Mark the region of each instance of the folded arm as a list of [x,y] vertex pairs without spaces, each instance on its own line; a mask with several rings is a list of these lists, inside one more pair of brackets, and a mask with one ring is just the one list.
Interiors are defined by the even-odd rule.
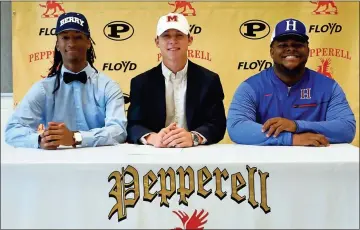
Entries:
[[345,95],[343,91],[339,85],[335,83],[333,88],[333,92],[327,109],[326,117],[326,121],[313,122],[313,121],[296,120],[297,128],[296,133],[310,132],[322,134],[328,139],[330,143],[350,143],[354,139],[356,130],[356,123],[354,115],[349,105]]
[[225,110],[223,102],[224,96],[223,89],[218,75],[216,75],[209,88],[207,97],[204,101],[206,110],[203,124],[195,129],[190,131],[194,131],[197,133],[201,134],[201,136],[205,138],[206,142],[205,144],[212,144],[220,142],[223,138],[225,134],[226,130],[226,121]]
[[142,123],[145,119],[145,115],[143,111],[142,110],[142,101],[141,94],[142,90],[141,87],[141,82],[137,82],[136,83],[134,79],[131,80],[130,89],[130,105],[128,109],[128,115],[127,113],[128,123],[127,129],[128,133],[128,141],[131,143],[141,143],[140,141],[141,137],[142,137],[147,134],[152,133],[153,131],[146,127],[142,125]]
[[37,131],[38,126],[42,123],[43,119],[43,112],[45,108],[45,102],[46,98],[44,89],[40,82],[33,85],[27,93],[22,100],[17,106],[14,112],[10,118],[6,126],[5,131],[5,142],[15,147],[38,148],[38,139],[39,135]]
[[247,82],[243,82],[237,89],[235,93],[228,112],[227,127],[229,135],[232,141],[238,144],[259,145],[292,145],[292,133],[285,131],[281,133],[276,137],[271,136],[266,138],[266,133],[262,133],[262,125],[256,122],[256,110],[257,106],[256,99],[256,93]]
[[88,131],[83,131],[79,130],[82,136],[82,142],[81,146],[86,147],[90,146],[95,147],[95,146],[114,145],[125,142],[127,135],[126,127],[127,125],[127,119],[125,113],[124,101],[124,97],[122,92],[119,86],[116,82],[110,82],[105,89],[106,111],[105,126],[101,128],[95,128]]

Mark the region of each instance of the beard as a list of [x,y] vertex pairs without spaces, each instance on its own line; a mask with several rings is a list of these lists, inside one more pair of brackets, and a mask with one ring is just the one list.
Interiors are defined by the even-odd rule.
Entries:
[[274,65],[278,71],[279,71],[286,76],[298,76],[298,75],[303,73],[304,69],[305,69],[306,61],[305,61],[301,63],[294,68],[288,68],[282,64],[276,63],[274,61]]

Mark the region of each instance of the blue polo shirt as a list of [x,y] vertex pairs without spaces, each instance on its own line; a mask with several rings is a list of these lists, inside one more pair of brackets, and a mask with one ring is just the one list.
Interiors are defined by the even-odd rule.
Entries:
[[354,115],[350,107],[343,91],[336,81],[314,71],[306,68],[303,78],[290,88],[278,78],[275,73],[273,67],[271,67],[249,78],[240,84],[235,93],[228,112],[227,127],[229,135],[232,141],[239,144],[264,145],[292,145],[292,132],[282,131],[277,137],[266,137],[266,133],[261,131],[263,124],[270,118],[280,117],[295,121],[297,126],[296,133],[309,132],[323,134],[328,139],[330,143],[350,143],[354,139],[356,126]]

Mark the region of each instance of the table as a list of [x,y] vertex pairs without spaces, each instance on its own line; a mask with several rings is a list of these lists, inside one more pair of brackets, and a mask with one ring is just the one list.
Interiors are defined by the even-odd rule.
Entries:
[[66,148],[54,151],[17,148],[2,143],[1,153],[1,228],[80,228],[123,229],[136,228],[179,229],[202,228],[207,229],[256,228],[359,228],[359,148],[348,144],[339,144],[320,148],[310,147],[252,146],[229,144],[221,144],[181,149],[157,149],[153,147],[127,144],[113,146],[90,148]]

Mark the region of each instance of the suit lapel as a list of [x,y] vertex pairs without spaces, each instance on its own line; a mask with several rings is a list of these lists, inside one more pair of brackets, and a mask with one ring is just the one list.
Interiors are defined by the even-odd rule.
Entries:
[[165,96],[166,98],[165,91],[165,84],[164,77],[162,73],[161,63],[156,67],[155,68],[149,83],[151,84],[150,92],[153,96],[154,101],[159,110],[153,110],[156,111],[160,111],[158,112],[159,120],[159,125],[163,127],[160,128],[163,128],[165,124],[166,118],[166,105]]
[[197,94],[198,94],[200,89],[199,86],[199,82],[197,76],[196,70],[196,66],[189,59],[188,63],[187,80],[186,101],[186,116],[188,128],[190,129],[191,123],[194,113],[196,107],[198,103],[199,98]]

